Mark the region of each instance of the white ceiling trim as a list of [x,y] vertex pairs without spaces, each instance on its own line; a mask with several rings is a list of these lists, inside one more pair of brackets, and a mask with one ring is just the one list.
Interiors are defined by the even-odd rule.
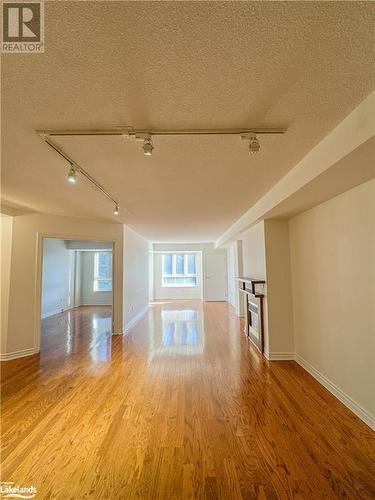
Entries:
[[215,247],[220,247],[235,239],[241,233],[263,218],[269,211],[303,187],[368,140],[375,136],[375,90],[341,122],[291,170],[269,191],[218,238],[215,243]]

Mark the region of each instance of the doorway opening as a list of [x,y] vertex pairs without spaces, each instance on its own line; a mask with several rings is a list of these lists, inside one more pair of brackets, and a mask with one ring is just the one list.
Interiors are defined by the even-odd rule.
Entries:
[[42,276],[40,316],[41,322],[41,349],[52,344],[59,346],[68,354],[72,352],[76,343],[85,344],[89,347],[107,340],[112,335],[113,315],[113,243],[83,240],[68,240],[46,237],[43,239],[42,254]]

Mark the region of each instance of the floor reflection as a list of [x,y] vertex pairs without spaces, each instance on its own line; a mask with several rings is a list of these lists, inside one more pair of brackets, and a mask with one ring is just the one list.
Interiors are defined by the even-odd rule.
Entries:
[[149,360],[158,357],[183,356],[195,356],[200,355],[204,352],[205,334],[202,308],[198,306],[192,306],[188,308],[176,309],[169,309],[168,305],[151,308],[150,319],[150,345]]
[[112,317],[101,317],[97,314],[95,314],[92,319],[92,334],[90,346],[90,354],[93,361],[108,361],[111,357],[111,352],[110,343],[107,338],[107,334],[111,332]]
[[72,312],[68,310],[66,321],[66,355],[70,355],[72,351],[73,342],[72,321]]
[[111,359],[112,312],[110,306],[83,306],[43,320],[42,323],[42,331],[41,356],[43,357],[44,352],[54,346],[56,354],[60,359],[69,359],[69,357],[86,352],[94,362],[103,362]]

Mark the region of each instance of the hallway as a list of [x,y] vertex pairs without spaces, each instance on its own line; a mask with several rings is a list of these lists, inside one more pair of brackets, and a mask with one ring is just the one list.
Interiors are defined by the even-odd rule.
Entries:
[[375,494],[374,474],[375,444],[372,431],[293,361],[268,362],[250,345],[242,332],[242,325],[226,302],[164,301],[151,303],[148,314],[125,336],[111,336],[110,310],[85,307],[43,321],[41,354],[3,363],[2,372],[3,480],[23,484],[33,484],[38,490],[37,498],[78,499],[166,499],[205,498],[219,499],[328,498],[373,498]]

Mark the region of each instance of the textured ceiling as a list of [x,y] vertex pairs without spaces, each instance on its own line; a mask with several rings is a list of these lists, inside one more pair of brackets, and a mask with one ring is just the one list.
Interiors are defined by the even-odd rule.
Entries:
[[2,197],[8,204],[43,212],[114,220],[111,204],[83,180],[75,187],[66,184],[67,165],[36,136],[35,129],[90,128],[129,126],[140,128],[289,127],[285,136],[261,137],[262,153],[249,157],[246,144],[237,137],[206,137],[154,138],[154,156],[145,159],[139,143],[119,138],[59,138],[58,143],[119,199],[123,208],[118,219],[150,239],[158,241],[212,241],[263,195],[342,119],[375,88],[374,58],[375,54],[375,3],[367,2],[64,2],[46,2],[45,17],[46,52],[42,54],[2,54],[2,116],[3,120],[2,179]]

